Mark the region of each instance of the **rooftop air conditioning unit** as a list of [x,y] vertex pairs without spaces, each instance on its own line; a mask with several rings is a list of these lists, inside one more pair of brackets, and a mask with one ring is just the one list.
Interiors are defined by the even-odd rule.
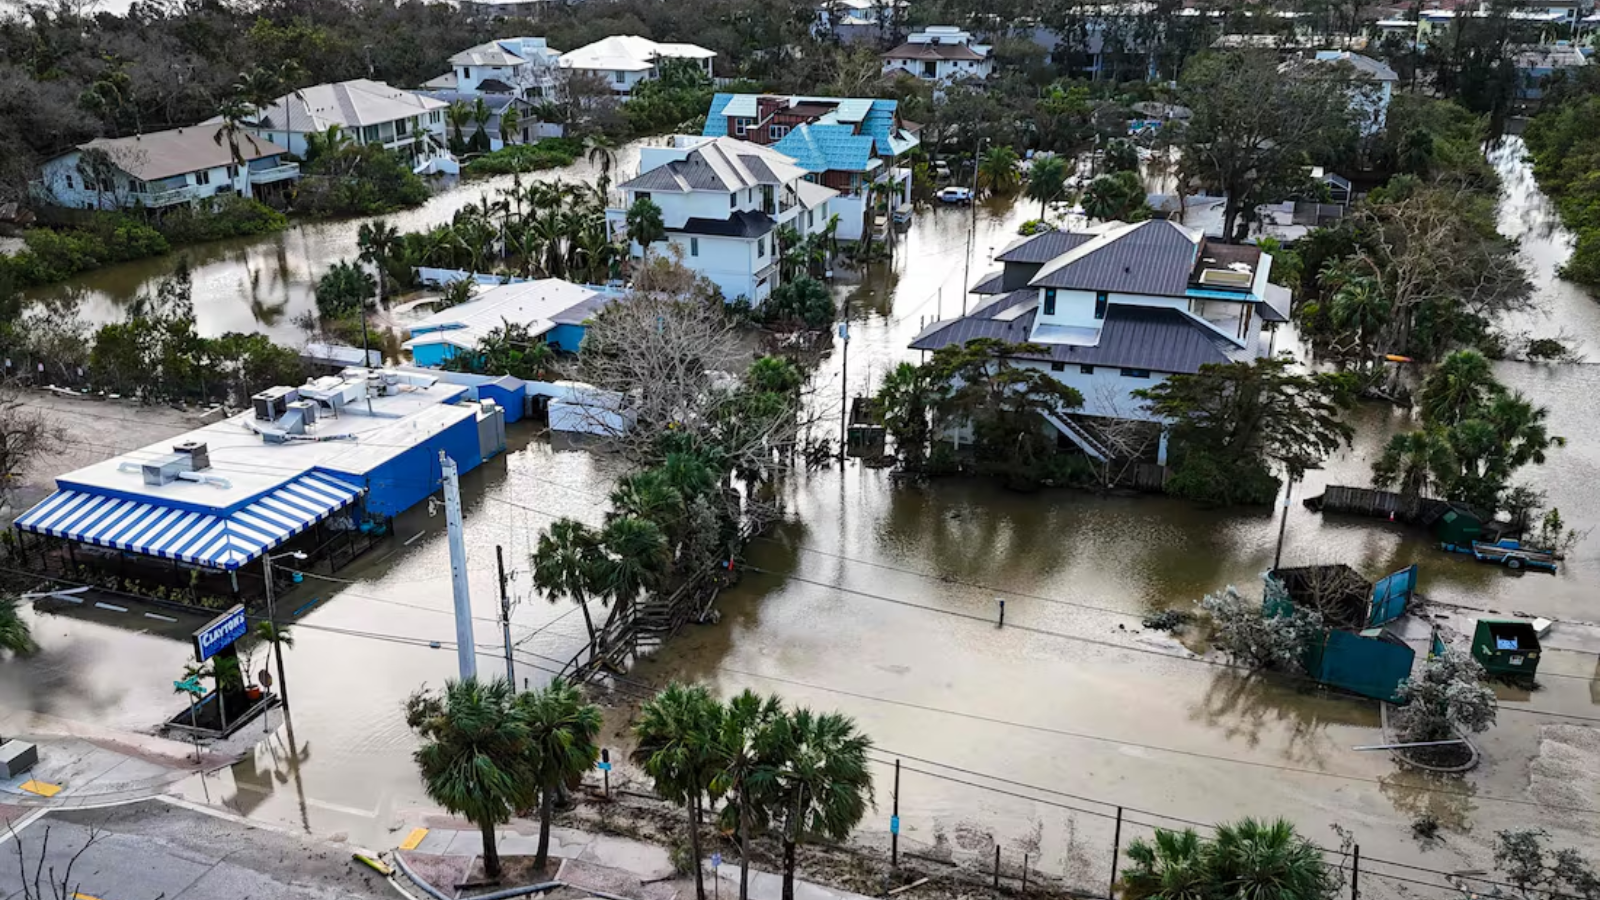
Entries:
[[144,484],[151,486],[162,486],[178,480],[179,473],[189,470],[190,458],[180,453],[172,453],[144,463],[141,466]]
[[252,398],[257,421],[275,421],[286,413],[288,404],[299,399],[298,390],[278,385],[262,391]]
[[208,447],[206,443],[198,441],[185,441],[173,445],[173,453],[188,457],[190,463],[189,470],[199,472],[210,468],[209,461]]
[[306,426],[315,425],[318,420],[320,405],[314,401],[301,400],[288,404],[288,410],[299,412],[301,421]]
[[1249,288],[1253,282],[1253,273],[1221,269],[1206,269],[1201,272],[1199,283],[1203,285],[1231,288]]

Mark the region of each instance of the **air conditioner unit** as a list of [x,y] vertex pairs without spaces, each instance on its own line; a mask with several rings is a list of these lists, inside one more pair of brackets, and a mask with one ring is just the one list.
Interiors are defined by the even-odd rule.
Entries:
[[288,410],[299,412],[302,423],[307,426],[315,425],[318,420],[320,405],[314,401],[301,400],[288,404]]
[[252,398],[257,421],[275,421],[283,416],[289,403],[299,399],[298,391],[293,388],[277,386],[259,392]]
[[173,445],[173,453],[187,457],[190,463],[189,471],[202,471],[210,468],[209,461],[208,447],[206,443],[198,441],[185,441]]
[[1206,269],[1201,272],[1199,283],[1203,285],[1216,286],[1231,288],[1249,288],[1253,282],[1253,274],[1249,272],[1244,272],[1221,269]]

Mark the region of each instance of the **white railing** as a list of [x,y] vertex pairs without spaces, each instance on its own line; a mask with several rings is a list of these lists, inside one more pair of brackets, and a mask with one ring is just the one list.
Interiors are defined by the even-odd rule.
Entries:
[[274,182],[299,176],[299,166],[295,163],[285,163],[276,166],[249,170],[249,181],[253,184],[261,184]]
[[185,186],[163,190],[156,190],[134,193],[133,198],[147,207],[160,207],[193,201],[198,195],[197,187],[189,184]]

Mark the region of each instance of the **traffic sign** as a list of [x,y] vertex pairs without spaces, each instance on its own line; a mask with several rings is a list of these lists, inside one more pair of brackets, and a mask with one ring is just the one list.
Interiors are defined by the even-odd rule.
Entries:
[[173,682],[174,688],[177,690],[189,693],[198,696],[202,695],[206,693],[205,688],[201,685],[196,677],[191,676],[185,679]]
[[612,763],[602,761],[597,763],[597,769],[604,772],[608,772],[612,770]]
[[722,860],[721,852],[714,852],[711,856],[711,862],[714,868],[720,867]]
[[899,818],[897,815],[891,816],[890,829],[892,835],[898,835],[900,828],[900,822]]

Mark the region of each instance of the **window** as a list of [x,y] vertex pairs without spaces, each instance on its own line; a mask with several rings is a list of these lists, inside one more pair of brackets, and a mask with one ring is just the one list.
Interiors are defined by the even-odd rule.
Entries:
[[936,62],[932,61],[924,61],[922,75],[926,78],[932,78],[936,76]]
[[734,192],[729,194],[730,210],[736,209],[738,200],[738,192]]
[[470,66],[463,68],[463,78],[468,79],[472,78]]
[[437,111],[430,113],[430,122],[433,124],[439,124],[441,121],[441,113]]
[[1053,288],[1046,288],[1044,291],[1044,305],[1043,314],[1046,316],[1052,316],[1056,314],[1057,296],[1057,289]]
[[1119,371],[1122,377],[1142,379],[1148,379],[1151,375],[1150,371],[1146,369],[1123,368]]
[[692,257],[699,257],[699,245],[697,237],[691,237],[689,240],[689,255]]
[[786,125],[774,125],[769,126],[769,139],[774,141],[779,140],[785,136],[790,130],[790,126]]
[[1079,368],[1080,374],[1086,375],[1090,375],[1094,374],[1095,368],[1093,365],[1080,365]]
[[634,202],[645,201],[651,200],[651,193],[647,191],[636,191],[634,197]]
[[1096,294],[1094,317],[1097,321],[1105,319],[1108,303],[1108,293],[1103,291]]
[[765,258],[766,254],[765,247],[765,242],[764,238],[759,238],[757,245],[757,258]]
[[625,72],[619,70],[614,73],[614,83],[621,84],[625,83]]
[[237,179],[239,172],[237,165],[229,164],[226,170],[228,179],[231,180]]
[[73,177],[69,172],[65,177],[65,181],[67,188],[71,189],[75,189],[75,186]]
[[209,170],[203,170],[195,173],[195,183],[198,185],[209,185],[211,180]]
[[1065,363],[1061,362],[1051,362],[1051,372],[1061,372],[1065,370]]
[[745,117],[736,117],[734,121],[735,136],[744,137],[752,121]]

